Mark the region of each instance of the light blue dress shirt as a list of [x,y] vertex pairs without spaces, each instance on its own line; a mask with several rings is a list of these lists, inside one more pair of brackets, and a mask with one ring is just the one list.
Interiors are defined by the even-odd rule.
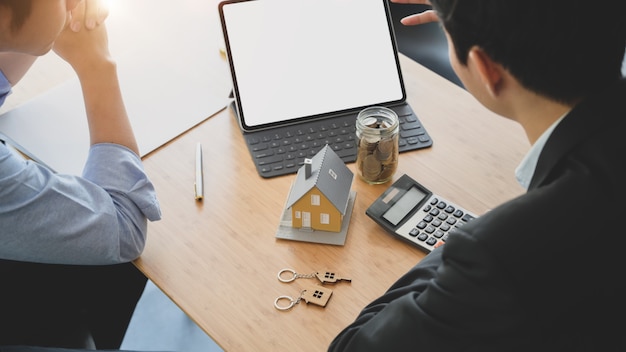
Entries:
[[2,106],[3,105],[5,101],[7,96],[11,93],[11,89],[12,87],[10,83],[1,71],[0,72],[0,106]]
[[[106,143],[93,145],[90,149],[82,176],[56,174],[44,166],[23,158],[7,145],[0,143],[0,259],[65,264],[111,264],[127,262],[137,258],[143,250],[147,233],[147,220],[160,220],[161,214],[155,190],[143,169],[141,159],[133,152],[124,146]],[[12,87],[0,71],[0,106]]]

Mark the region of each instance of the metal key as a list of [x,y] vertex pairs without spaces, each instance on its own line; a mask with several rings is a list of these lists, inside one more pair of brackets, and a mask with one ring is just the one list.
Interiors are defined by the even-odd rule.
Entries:
[[338,281],[346,281],[351,282],[351,279],[347,278],[343,278],[337,275],[333,272],[326,272],[322,273],[320,272],[316,272],[315,275],[319,280],[322,284],[329,283],[335,283]]

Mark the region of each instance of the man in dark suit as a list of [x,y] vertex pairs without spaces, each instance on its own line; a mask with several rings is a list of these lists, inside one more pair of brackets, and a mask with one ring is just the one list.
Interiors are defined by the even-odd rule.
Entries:
[[[448,37],[451,63],[467,90],[489,109],[521,124],[532,146],[515,175],[528,192],[493,209],[453,232],[446,243],[432,252],[394,284],[387,292],[364,308],[355,321],[336,337],[328,350],[341,351],[626,351],[626,299],[626,282],[624,278],[626,233],[621,223],[626,210],[626,148],[623,137],[626,126],[626,82],[620,73],[626,42],[626,5],[624,1],[607,1],[597,5],[581,0],[431,0],[433,11],[403,18],[402,23],[409,25],[439,19]],[[401,3],[428,3],[423,0],[392,0]]]

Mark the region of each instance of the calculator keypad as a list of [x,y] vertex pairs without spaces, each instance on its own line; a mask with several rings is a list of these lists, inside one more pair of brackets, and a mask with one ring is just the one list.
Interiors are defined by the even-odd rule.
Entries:
[[469,221],[475,218],[476,216],[462,208],[452,203],[434,196],[414,214],[401,226],[396,231],[397,234],[429,252],[446,242],[449,233],[456,228],[462,226]]

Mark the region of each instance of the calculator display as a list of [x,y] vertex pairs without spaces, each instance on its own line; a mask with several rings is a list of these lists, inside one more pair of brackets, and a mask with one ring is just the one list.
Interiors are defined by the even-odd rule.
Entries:
[[411,187],[401,198],[397,200],[395,204],[388,209],[382,216],[385,219],[391,223],[395,226],[413,210],[416,206],[420,204],[427,194],[421,191],[415,187]]

